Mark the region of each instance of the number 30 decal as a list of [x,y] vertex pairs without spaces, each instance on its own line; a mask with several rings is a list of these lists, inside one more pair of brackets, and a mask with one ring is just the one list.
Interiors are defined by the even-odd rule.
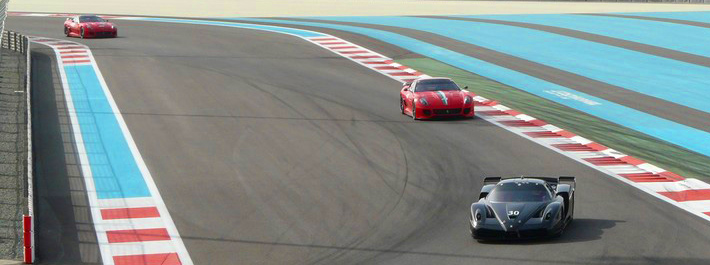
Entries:
[[519,211],[508,211],[508,215],[515,216],[519,215]]

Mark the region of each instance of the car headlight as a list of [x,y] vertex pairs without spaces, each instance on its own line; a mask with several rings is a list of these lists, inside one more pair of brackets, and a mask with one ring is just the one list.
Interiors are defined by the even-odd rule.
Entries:
[[464,104],[470,104],[472,101],[472,97],[470,96],[466,96],[464,100]]
[[423,106],[427,106],[429,105],[428,101],[424,98],[420,98],[419,101],[419,103],[423,105]]
[[477,227],[479,223],[482,219],[482,215],[481,214],[480,209],[476,209],[475,213],[471,216],[472,225],[475,227]]

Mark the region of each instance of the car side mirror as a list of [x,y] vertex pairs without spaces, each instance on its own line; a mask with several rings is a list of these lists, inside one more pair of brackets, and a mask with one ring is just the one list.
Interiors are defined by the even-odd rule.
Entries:
[[468,86],[465,86],[464,89],[468,89]]
[[405,87],[404,86],[403,91],[409,91],[409,87]]

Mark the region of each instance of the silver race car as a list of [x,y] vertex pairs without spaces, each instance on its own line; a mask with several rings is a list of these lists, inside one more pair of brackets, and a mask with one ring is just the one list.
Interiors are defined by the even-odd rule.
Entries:
[[485,240],[534,238],[541,238],[560,235],[568,224],[573,220],[574,212],[574,193],[576,185],[575,177],[565,176],[555,177],[539,177],[524,176],[513,178],[486,177],[479,196],[479,201],[472,204],[470,208],[470,229],[472,237],[480,241]]

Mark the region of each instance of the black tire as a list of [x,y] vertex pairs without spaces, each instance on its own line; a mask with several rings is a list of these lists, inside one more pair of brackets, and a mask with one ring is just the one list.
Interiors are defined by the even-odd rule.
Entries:
[[69,28],[68,27],[64,27],[64,33],[68,38],[70,34],[69,33]]
[[400,110],[402,114],[405,114],[404,107],[404,101],[401,97],[400,100]]
[[85,37],[85,31],[83,27],[81,28],[80,29],[80,35],[83,40]]
[[418,118],[416,116],[416,105],[413,101],[412,106],[412,116],[413,120],[418,120]]
[[570,200],[570,215],[569,219],[568,224],[573,222],[572,221],[574,220],[574,202],[574,194],[573,194]]

